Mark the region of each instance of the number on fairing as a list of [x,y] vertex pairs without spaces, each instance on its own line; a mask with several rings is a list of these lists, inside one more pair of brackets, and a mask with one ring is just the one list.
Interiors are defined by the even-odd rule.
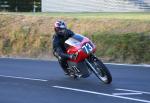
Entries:
[[88,54],[93,50],[92,46],[88,43],[87,43],[82,47],[86,52]]

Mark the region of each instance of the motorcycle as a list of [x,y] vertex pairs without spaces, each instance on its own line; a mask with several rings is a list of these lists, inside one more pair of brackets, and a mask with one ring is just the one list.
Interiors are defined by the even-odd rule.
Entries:
[[93,72],[103,83],[108,84],[110,84],[112,81],[112,77],[108,69],[99,58],[97,58],[95,54],[96,48],[96,46],[86,37],[79,34],[75,34],[75,35],[71,37],[65,41],[66,53],[69,54],[75,54],[76,56],[76,58],[75,59],[71,59],[67,60],[68,65],[68,69],[69,73],[73,75],[73,78],[86,78],[90,76]]

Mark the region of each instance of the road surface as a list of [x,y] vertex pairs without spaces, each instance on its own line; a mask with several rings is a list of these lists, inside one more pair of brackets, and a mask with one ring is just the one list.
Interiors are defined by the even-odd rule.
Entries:
[[110,64],[106,64],[110,71],[112,75],[113,79],[112,83],[108,85],[102,83],[93,75],[85,79],[81,78],[81,79],[74,80],[64,75],[63,72],[56,61],[46,61],[36,60],[20,59],[16,59],[0,58],[0,103],[150,103],[150,66],[123,65]]

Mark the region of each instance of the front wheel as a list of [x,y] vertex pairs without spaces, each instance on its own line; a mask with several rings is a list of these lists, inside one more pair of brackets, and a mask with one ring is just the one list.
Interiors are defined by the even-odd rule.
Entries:
[[98,72],[97,77],[102,81],[107,84],[110,84],[112,81],[112,77],[108,69],[103,63],[102,61],[97,58],[96,57],[96,61],[94,61],[94,63],[96,66],[96,71]]
[[88,62],[89,65],[93,72],[100,80],[106,84],[110,84],[112,81],[112,77],[109,71],[105,65],[104,66],[103,62],[96,57],[95,56],[92,60],[93,63]]

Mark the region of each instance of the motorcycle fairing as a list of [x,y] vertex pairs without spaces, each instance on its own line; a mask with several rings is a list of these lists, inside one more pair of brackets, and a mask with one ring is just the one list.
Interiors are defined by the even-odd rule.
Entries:
[[[81,61],[85,59],[86,58],[88,58],[90,53],[92,53],[96,51],[96,47],[95,46],[88,38],[83,36],[79,34],[76,34],[70,38],[69,39],[65,41],[65,47],[67,47],[66,50],[67,54],[76,54],[77,52],[78,56],[76,60],[69,60],[75,62],[76,62],[76,63]],[[90,46],[91,50],[89,51],[87,50],[88,53],[87,54],[83,47],[87,48],[85,47],[88,46],[86,47]]]

